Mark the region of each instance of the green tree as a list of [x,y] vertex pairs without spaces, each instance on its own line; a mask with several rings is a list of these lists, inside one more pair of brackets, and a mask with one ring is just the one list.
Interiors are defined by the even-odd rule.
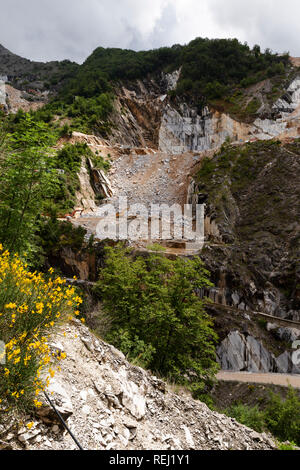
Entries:
[[48,188],[50,177],[46,170],[47,151],[48,145],[53,142],[54,137],[49,134],[46,124],[36,122],[28,115],[19,116],[15,117],[20,120],[17,124],[18,129],[14,134],[6,135],[6,141],[2,144],[0,152],[0,241],[11,251],[15,252],[34,251],[36,248],[34,240],[38,220]]
[[[121,349],[126,344],[125,352],[130,359],[134,358],[137,347],[144,360],[144,365],[152,370],[181,383],[187,383],[196,391],[202,390],[205,383],[211,382],[218,368],[215,356],[215,343],[217,339],[211,319],[205,312],[203,302],[196,293],[198,289],[211,285],[208,279],[208,272],[199,258],[170,260],[160,253],[155,253],[146,257],[138,256],[133,259],[131,250],[120,246],[114,248],[106,247],[106,266],[100,272],[100,276],[96,291],[102,299],[105,311],[110,317],[111,329],[106,338]],[[140,350],[144,344],[144,355]]]

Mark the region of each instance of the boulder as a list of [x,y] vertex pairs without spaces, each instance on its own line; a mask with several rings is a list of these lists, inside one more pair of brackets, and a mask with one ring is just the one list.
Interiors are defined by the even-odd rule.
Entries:
[[[52,379],[47,390],[49,396],[51,400],[54,404],[56,408],[64,419],[66,419],[73,414],[73,408],[71,400],[69,396],[61,384],[56,380]],[[43,404],[42,407],[37,409],[37,414],[46,424],[50,424],[60,422],[58,417],[49,403],[46,398],[42,395],[41,400]]]
[[234,370],[238,371],[240,370],[244,370],[245,366],[245,339],[243,335],[237,331],[233,331],[235,332],[230,332],[228,336],[223,340],[221,344],[217,350],[217,358],[221,366],[221,370]]
[[276,335],[280,340],[285,341],[289,343],[293,343],[295,341],[299,338],[300,338],[300,330],[295,328],[281,327],[283,328],[279,328],[276,332]]
[[292,357],[292,353],[286,351],[276,359],[277,372],[280,373],[289,374],[287,373],[294,374],[300,374],[300,364],[298,365],[293,363]]
[[222,342],[217,351],[217,358],[223,370],[258,372],[265,372],[274,371],[275,363],[275,359],[274,355],[268,352],[260,342],[250,335],[246,337],[238,331],[232,331]]

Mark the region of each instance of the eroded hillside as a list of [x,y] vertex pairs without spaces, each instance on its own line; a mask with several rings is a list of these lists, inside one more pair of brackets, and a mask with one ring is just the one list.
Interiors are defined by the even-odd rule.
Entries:
[[[84,449],[97,450],[182,450],[186,449],[203,450],[275,450],[276,445],[271,437],[265,434],[260,434],[238,423],[233,419],[212,411],[204,404],[194,400],[188,395],[177,395],[169,391],[166,383],[140,368],[129,364],[121,353],[91,334],[87,328],[76,321],[60,330],[52,341],[51,348],[67,354],[67,358],[61,362],[61,370],[50,383],[49,391],[60,412],[67,420],[68,424]],[[1,425],[1,437],[6,443],[6,448],[36,450],[63,450],[77,449],[71,437],[59,427],[53,411],[46,402],[29,428],[22,426]]]

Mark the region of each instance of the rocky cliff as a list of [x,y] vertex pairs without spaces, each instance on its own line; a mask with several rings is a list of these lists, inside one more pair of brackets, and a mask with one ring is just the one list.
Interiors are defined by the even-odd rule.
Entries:
[[260,140],[267,140],[273,138],[297,137],[300,133],[300,74],[295,70],[291,76],[284,82],[278,99],[273,102],[267,99],[272,88],[271,80],[267,80],[247,90],[247,103],[252,100],[257,100],[256,110],[252,115],[245,104],[241,105],[244,99],[243,95],[236,98],[240,105],[244,107],[242,117],[231,112],[231,108],[226,106],[222,110],[215,108],[211,105],[205,106],[200,111],[192,103],[181,98],[170,98],[169,92],[173,90],[180,75],[180,70],[170,74],[163,73],[155,77],[124,84],[118,90],[113,118],[114,126],[112,133],[112,141],[131,146],[148,146],[170,154],[181,154],[188,151],[199,152],[218,148],[227,140],[234,142],[240,142]]
[[299,229],[298,222],[300,214],[299,199],[300,164],[299,139],[287,144],[282,144],[278,141],[252,143],[244,146],[226,146],[211,160],[206,160],[202,168],[196,177],[197,187],[195,191],[197,202],[206,202],[206,217],[217,225],[218,233],[207,233],[208,239],[219,245],[210,247],[208,242],[203,254],[215,275],[216,286],[219,287],[219,300],[226,304],[259,310],[282,317],[299,320],[299,274],[298,270],[299,250]]
[[[257,372],[267,373],[266,372],[290,374],[300,374],[300,365],[293,364],[291,352],[286,351],[277,357],[267,349],[269,346],[264,347],[261,341],[248,334],[243,334],[238,331],[231,331],[228,335],[222,342],[217,350],[217,357],[222,370]],[[292,330],[288,329],[279,329],[278,336],[279,340],[284,338],[290,342],[290,344],[300,338],[300,330],[296,329]]]
[[[300,214],[299,197],[300,170],[299,163],[299,140],[284,144],[278,141],[250,143],[243,146],[224,146],[213,159],[207,160],[195,178],[194,192],[190,197],[198,202],[206,202],[206,228],[207,242],[202,253],[210,270],[216,287],[207,293],[213,302],[234,307],[240,312],[239,333],[232,331],[235,320],[229,320],[234,314],[229,311],[227,318],[223,311],[217,314],[216,320],[220,330],[222,343],[218,351],[220,362],[225,369],[300,373],[298,368],[293,365],[291,359],[291,345],[297,338],[292,335],[275,335],[276,327],[266,332],[267,321],[260,320],[260,329],[251,332],[251,322],[259,320],[252,315],[246,336],[243,333],[243,325],[252,311],[264,312],[274,316],[299,321],[299,259],[300,255],[298,222]],[[296,337],[300,336],[299,328]]]

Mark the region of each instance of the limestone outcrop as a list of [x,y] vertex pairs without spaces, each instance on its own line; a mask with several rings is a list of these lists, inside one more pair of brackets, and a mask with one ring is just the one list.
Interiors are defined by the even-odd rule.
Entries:
[[235,118],[225,111],[217,110],[210,106],[206,106],[200,111],[192,104],[182,98],[170,99],[167,93],[175,88],[180,74],[180,69],[172,74],[163,74],[152,79],[139,80],[130,84],[124,84],[117,92],[117,97],[113,119],[115,125],[111,137],[112,142],[122,143],[129,146],[148,146],[170,154],[181,154],[189,151],[200,152],[218,148],[228,139],[232,142],[243,142],[261,140],[268,140],[274,138],[294,138],[300,135],[300,76],[297,75],[287,83],[281,97],[271,106],[266,101],[264,96],[269,90],[267,84],[260,84],[261,91],[249,90],[249,101],[255,95],[261,104],[253,120],[246,119],[246,113],[244,120]]
[[[300,374],[300,365],[293,364],[292,357],[292,353],[287,351],[276,358],[274,354],[269,352],[262,344],[259,340],[250,335],[245,335],[238,331],[232,331],[222,342],[217,351],[217,359],[221,366],[222,370],[243,371],[252,372],[260,372],[264,373],[268,372],[290,374]],[[300,337],[300,332],[299,329],[297,337]]]

